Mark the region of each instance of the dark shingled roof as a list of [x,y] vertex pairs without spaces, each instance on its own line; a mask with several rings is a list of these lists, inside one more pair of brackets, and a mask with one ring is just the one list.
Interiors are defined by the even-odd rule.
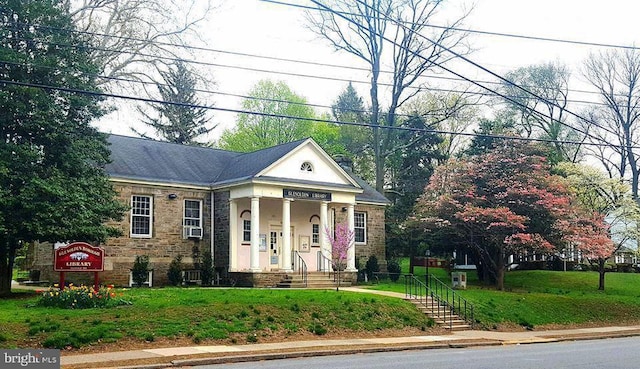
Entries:
[[249,178],[253,177],[304,142],[305,140],[296,141],[279,145],[249,153],[243,153],[235,157],[216,179],[215,183],[222,183],[235,180]]
[[109,175],[120,178],[209,186],[234,158],[242,154],[203,147],[183,145],[138,138],[115,135],[109,135],[108,140],[111,152],[111,163],[106,166],[106,170]]
[[[208,186],[250,179],[297,147],[306,140],[300,140],[249,153],[241,153],[196,146],[190,146],[111,134],[108,138],[110,145],[112,163],[107,164],[105,169],[110,176],[125,179],[203,186]],[[356,201],[386,204],[390,203],[387,199],[364,181],[349,171],[346,172],[365,190],[362,194],[356,194]]]

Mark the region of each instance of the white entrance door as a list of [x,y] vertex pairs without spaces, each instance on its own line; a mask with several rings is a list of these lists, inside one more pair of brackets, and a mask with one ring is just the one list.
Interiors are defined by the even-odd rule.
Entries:
[[270,264],[272,268],[279,268],[280,264],[280,247],[282,239],[281,234],[281,227],[272,227],[270,231],[269,246]]
[[[269,248],[270,262],[271,269],[278,269],[282,267],[282,247],[283,241],[282,226],[270,226],[269,244]],[[291,227],[290,232],[290,238],[291,246],[292,250],[297,250],[297,246],[294,240],[294,227]]]

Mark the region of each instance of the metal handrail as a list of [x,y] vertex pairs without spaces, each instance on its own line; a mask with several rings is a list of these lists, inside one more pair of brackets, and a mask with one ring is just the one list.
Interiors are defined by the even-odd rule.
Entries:
[[428,286],[430,290],[435,291],[436,296],[440,296],[441,301],[444,298],[445,303],[452,308],[452,312],[456,314],[470,324],[473,329],[475,321],[474,314],[474,306],[465,299],[457,292],[433,275],[427,275]]
[[448,324],[451,330],[453,323],[453,316],[456,315],[470,324],[473,330],[475,321],[474,316],[474,306],[437,278],[430,275],[426,275],[426,283],[418,279],[413,274],[409,274],[405,276],[405,297],[418,301],[427,308],[437,312],[437,316],[443,319],[445,324]]
[[320,272],[327,273],[331,274],[332,270],[332,261],[321,252],[323,251],[318,251],[317,254],[317,271]]
[[298,251],[294,251],[293,266],[294,271],[297,271],[300,276],[301,274],[305,287],[307,286],[308,276],[308,269],[305,261],[302,257]]

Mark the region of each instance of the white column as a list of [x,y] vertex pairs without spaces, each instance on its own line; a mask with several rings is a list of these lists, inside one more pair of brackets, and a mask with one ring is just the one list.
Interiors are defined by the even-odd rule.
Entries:
[[283,268],[284,272],[292,272],[292,259],[291,261],[292,253],[290,231],[290,206],[291,200],[284,198],[283,201],[282,215],[283,249],[283,264]]
[[[346,271],[351,272],[356,272],[357,270],[355,266],[355,240],[353,239],[351,243],[351,247],[348,249],[347,256],[347,266]],[[354,205],[349,203],[348,207],[348,225],[351,232],[354,232],[354,226],[355,222],[354,213]]]
[[329,225],[328,222],[328,202],[322,200],[320,207],[320,223],[319,228],[320,226],[320,247],[322,254],[326,256],[327,258],[331,259],[331,252],[330,247],[326,233]]
[[238,265],[238,259],[237,255],[238,251],[238,224],[237,201],[233,199],[229,201],[229,271],[237,271]]
[[260,272],[261,270],[259,264],[259,228],[260,218],[259,197],[251,197],[251,233],[250,256],[250,272]]

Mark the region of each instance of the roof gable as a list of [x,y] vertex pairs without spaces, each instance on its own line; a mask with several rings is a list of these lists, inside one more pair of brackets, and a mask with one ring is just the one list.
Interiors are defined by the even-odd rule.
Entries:
[[318,182],[360,188],[359,184],[348,174],[318,145],[312,139],[306,139],[291,150],[258,173],[256,177],[264,177],[288,179],[297,181]]

